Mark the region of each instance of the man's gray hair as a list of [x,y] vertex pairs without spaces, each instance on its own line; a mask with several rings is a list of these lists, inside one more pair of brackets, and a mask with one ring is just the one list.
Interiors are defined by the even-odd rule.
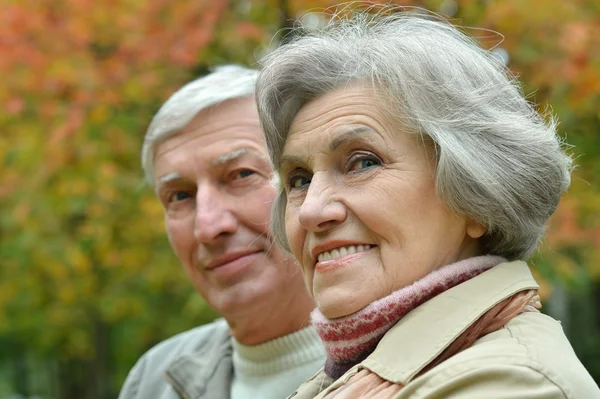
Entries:
[[253,95],[255,91],[255,85],[258,71],[235,65],[226,65],[215,68],[212,73],[188,83],[170,97],[162,106],[154,117],[146,133],[142,150],[142,165],[146,179],[150,185],[154,186],[154,153],[156,146],[176,134],[188,124],[200,111],[226,101]]
[[[401,123],[427,141],[432,141],[436,151],[436,191],[439,198],[456,213],[468,216],[487,227],[487,233],[481,239],[482,251],[512,259],[525,259],[535,250],[544,233],[544,225],[555,210],[561,196],[569,187],[572,162],[556,132],[556,120],[550,115],[540,115],[524,97],[517,81],[492,53],[481,48],[474,39],[441,18],[423,14],[403,12],[385,16],[359,13],[346,17],[335,17],[322,29],[308,33],[298,26],[296,39],[265,57],[261,62],[263,67],[257,82],[257,98],[259,113],[273,165],[278,172],[280,158],[293,118],[304,104],[328,92],[355,82],[371,85],[385,108]],[[281,187],[273,209],[271,221],[276,240],[285,249],[290,250],[285,234],[284,215],[286,203],[286,192]]]

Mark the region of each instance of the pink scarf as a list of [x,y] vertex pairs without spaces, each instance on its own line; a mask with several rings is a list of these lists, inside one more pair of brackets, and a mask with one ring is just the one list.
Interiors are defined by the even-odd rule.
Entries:
[[470,258],[445,266],[430,273],[421,279],[382,298],[371,303],[361,310],[353,314],[332,320],[328,319],[317,309],[312,312],[311,319],[325,345],[327,356],[325,367],[325,373],[335,379],[339,378],[348,370],[371,354],[385,333],[409,312],[430,299],[453,287],[474,277],[506,260],[501,257],[488,255]]

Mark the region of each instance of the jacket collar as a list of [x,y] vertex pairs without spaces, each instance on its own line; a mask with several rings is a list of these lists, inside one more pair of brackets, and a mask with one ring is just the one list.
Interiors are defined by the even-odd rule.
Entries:
[[165,379],[170,383],[180,396],[185,399],[214,398],[229,398],[230,387],[233,377],[232,350],[232,343],[227,324],[223,323],[219,331],[214,332],[194,354],[182,356],[170,364],[165,373]]
[[435,297],[413,310],[397,323],[382,339],[373,353],[359,365],[368,369],[391,382],[405,385],[433,360],[465,330],[487,311],[500,302],[518,292],[529,289],[539,289],[538,285],[533,278],[527,264],[521,261],[515,261],[500,264],[474,278],[463,283]]

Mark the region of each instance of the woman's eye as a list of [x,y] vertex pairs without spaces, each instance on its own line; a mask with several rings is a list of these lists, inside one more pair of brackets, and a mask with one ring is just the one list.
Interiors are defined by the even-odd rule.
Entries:
[[236,179],[241,179],[246,178],[256,173],[255,171],[248,169],[244,169],[237,172],[234,177]]
[[169,202],[177,202],[182,201],[191,197],[190,196],[187,192],[181,191],[177,191],[179,192],[176,192],[170,196]]
[[303,176],[294,176],[290,178],[289,184],[290,188],[294,189],[295,188],[301,188],[306,186],[310,184],[311,180],[310,179]]
[[364,157],[357,159],[351,163],[349,170],[353,171],[372,167],[381,165],[381,161],[378,159],[374,157]]

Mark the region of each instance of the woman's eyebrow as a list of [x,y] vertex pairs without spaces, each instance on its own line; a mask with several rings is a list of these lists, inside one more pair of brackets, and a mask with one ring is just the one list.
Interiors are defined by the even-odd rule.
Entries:
[[280,167],[283,165],[289,164],[294,165],[300,165],[304,164],[303,160],[301,157],[294,155],[282,155],[279,162]]
[[[336,137],[331,141],[330,146],[330,150],[332,151],[339,147],[339,146],[357,136],[365,135],[365,133],[372,134],[376,135],[381,137],[381,134],[374,129],[367,126],[358,126],[352,128]],[[301,157],[294,155],[282,155],[279,162],[280,166],[285,164],[300,165],[304,163],[303,159]]]
[[359,126],[351,129],[346,132],[339,135],[332,140],[330,144],[330,150],[334,150],[342,144],[347,141],[357,136],[363,135],[365,133],[373,134],[381,136],[377,131],[369,127],[365,126]]

